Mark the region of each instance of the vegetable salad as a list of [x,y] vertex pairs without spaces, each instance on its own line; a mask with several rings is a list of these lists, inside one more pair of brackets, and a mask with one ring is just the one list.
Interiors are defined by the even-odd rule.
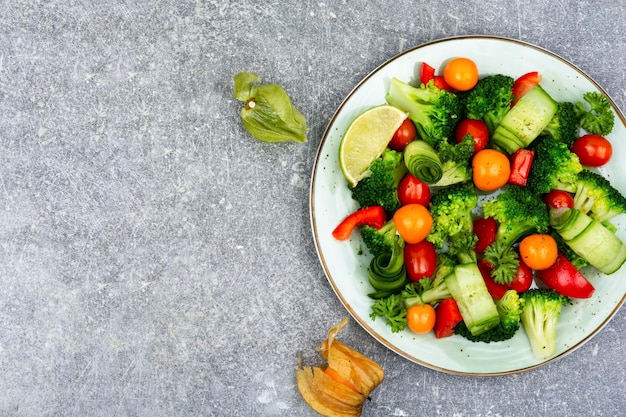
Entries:
[[[407,329],[419,334],[434,331],[436,338],[458,335],[474,342],[486,343],[507,340],[523,327],[536,357],[545,358],[555,353],[556,325],[561,311],[575,298],[592,298],[595,288],[580,269],[590,266],[610,276],[626,262],[626,244],[617,237],[611,218],[626,212],[626,198],[594,169],[612,160],[611,142],[604,137],[612,131],[615,116],[606,97],[596,92],[585,93],[578,102],[558,102],[542,86],[540,72],[531,72],[515,78],[501,74],[480,74],[471,59],[451,58],[440,76],[428,63],[422,63],[419,86],[393,78],[386,98],[387,104],[403,110],[408,116],[392,137],[387,148],[372,163],[366,176],[349,189],[361,208],[338,225],[332,236],[345,241],[356,229],[372,256],[368,269],[372,303],[370,319],[384,319],[395,333]],[[492,198],[479,209],[479,197],[494,193]],[[538,322],[551,324],[539,330]]]

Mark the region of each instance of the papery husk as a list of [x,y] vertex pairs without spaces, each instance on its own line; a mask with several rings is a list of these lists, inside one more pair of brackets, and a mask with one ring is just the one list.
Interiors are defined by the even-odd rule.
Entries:
[[328,339],[323,342],[319,350],[321,354],[327,361],[330,367],[338,373],[340,377],[350,382],[366,397],[384,380],[384,372],[381,366],[372,360],[349,347],[336,339],[338,333],[349,321],[345,317],[342,321],[329,330]]
[[361,393],[366,397],[381,383],[384,378],[384,373],[382,368],[375,362],[350,348],[341,342],[335,340],[330,347],[328,342],[323,342],[321,354],[328,362],[330,367],[338,373],[340,377],[352,383],[357,389]]
[[244,126],[251,135],[262,141],[269,142],[298,142],[302,143],[307,141],[306,132],[307,132],[306,119],[291,102],[290,98],[285,90],[277,84],[251,85],[261,81],[256,73],[242,72],[234,76],[234,94],[235,98],[247,104],[240,111],[241,118]]
[[362,407],[365,400],[363,395],[334,380],[324,373],[324,368],[318,367],[299,367],[296,371],[297,381],[299,390],[303,398],[312,409],[321,414],[328,417],[359,417],[362,411]]
[[334,370],[339,377],[352,384],[358,392],[344,384],[333,379],[324,372],[326,368],[318,367],[302,367],[301,361],[296,372],[299,391],[309,406],[322,415],[329,417],[357,417],[361,415],[363,404],[370,394],[384,379],[384,371],[377,363],[336,340],[336,335],[348,322],[348,317],[343,320],[329,330],[327,339],[323,342],[318,350],[328,362],[328,366]]

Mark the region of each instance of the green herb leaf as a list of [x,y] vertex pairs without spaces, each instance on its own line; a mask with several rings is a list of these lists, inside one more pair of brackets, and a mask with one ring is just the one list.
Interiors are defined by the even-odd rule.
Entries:
[[293,106],[289,97],[285,90],[276,84],[256,85],[251,83],[260,82],[260,78],[255,73],[241,72],[234,77],[234,95],[236,99],[245,103],[241,111],[241,116],[244,126],[252,136],[262,141],[269,142],[297,142],[302,143],[307,141],[306,134],[307,129],[305,117]]
[[520,261],[517,252],[510,248],[503,241],[496,240],[494,243],[487,247],[484,253],[484,258],[493,264],[496,267],[491,272],[491,276],[497,284],[506,284],[512,282],[515,278],[517,273]]
[[406,315],[406,310],[402,298],[398,293],[385,298],[379,299],[372,305],[372,310],[369,317],[374,320],[378,317],[384,317],[394,333],[402,331],[406,326],[407,322]]

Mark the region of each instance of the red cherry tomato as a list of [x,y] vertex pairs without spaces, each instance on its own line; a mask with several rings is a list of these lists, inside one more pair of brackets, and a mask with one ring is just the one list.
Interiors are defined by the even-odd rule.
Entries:
[[511,283],[507,284],[509,288],[514,290],[520,293],[525,291],[529,289],[532,284],[533,280],[533,273],[530,267],[520,261],[515,279]]
[[420,204],[424,206],[428,206],[431,196],[430,188],[428,184],[420,180],[412,174],[408,173],[400,182],[398,188],[398,198],[402,206],[409,204]]
[[436,250],[433,244],[425,240],[415,244],[405,244],[404,251],[404,261],[407,274],[411,281],[416,282],[425,277],[431,278],[434,274],[436,268],[437,258]]
[[513,105],[524,95],[534,87],[541,82],[542,78],[541,74],[535,71],[524,74],[514,81],[513,87],[513,91],[514,99],[512,105]]
[[569,193],[565,191],[559,190],[553,190],[546,194],[543,199],[548,206],[555,208],[573,208],[574,202],[573,196]]
[[478,263],[478,267],[480,271],[486,286],[491,296],[495,299],[500,299],[504,295],[508,288],[506,284],[500,284],[495,282],[491,275],[491,271],[496,268],[492,263],[484,259]]
[[507,290],[512,289],[520,293],[527,290],[531,287],[533,280],[533,273],[531,269],[522,262],[520,262],[516,275],[513,281],[507,284],[497,284],[491,276],[491,272],[494,268],[494,264],[484,259],[479,262],[478,266],[487,288],[492,297],[496,299],[500,299],[504,295]]
[[473,230],[476,235],[478,239],[474,249],[476,253],[483,253],[487,247],[495,241],[496,237],[497,228],[498,228],[497,222],[492,216],[487,218],[480,218],[476,219],[473,223]]
[[592,284],[573,266],[569,260],[559,253],[556,261],[551,267],[537,272],[537,276],[546,286],[563,295],[574,298],[587,298],[591,297],[595,290]]
[[401,125],[394,134],[391,140],[388,145],[388,147],[399,152],[403,151],[407,144],[414,140],[417,134],[415,126],[413,122],[409,119],[405,119]]
[[573,141],[571,149],[578,157],[581,163],[586,166],[597,167],[604,165],[612,158],[612,145],[607,139],[601,136],[593,134],[587,134]]
[[475,152],[485,148],[489,140],[489,132],[486,124],[482,120],[464,119],[457,125],[455,132],[455,137],[457,142],[460,143],[464,137],[469,133],[472,137],[474,142]]

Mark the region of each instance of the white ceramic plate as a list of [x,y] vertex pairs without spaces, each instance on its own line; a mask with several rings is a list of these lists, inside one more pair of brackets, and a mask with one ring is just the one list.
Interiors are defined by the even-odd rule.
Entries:
[[[580,346],[600,330],[617,311],[624,301],[626,290],[626,265],[613,275],[607,276],[588,270],[586,274],[597,290],[589,300],[575,300],[572,305],[563,308],[558,327],[558,346],[556,355],[544,360],[538,360],[533,356],[523,329],[510,341],[488,344],[470,342],[458,335],[438,340],[432,335],[415,335],[408,330],[393,334],[382,318],[372,322],[369,316],[372,300],[365,295],[373,290],[368,282],[366,270],[371,256],[357,253],[362,244],[358,232],[347,242],[335,241],[331,235],[332,230],[346,216],[358,208],[351,195],[338,164],[338,147],[343,134],[352,120],[363,111],[373,106],[382,104],[392,76],[411,83],[417,79],[421,61],[437,67],[452,57],[465,56],[475,61],[481,74],[500,73],[516,77],[530,71],[539,71],[543,77],[542,85],[556,100],[581,101],[583,92],[597,90],[607,94],[591,78],[565,59],[536,46],[510,39],[482,36],[451,38],[426,44],[404,52],[379,67],[362,80],[341,104],[331,121],[320,144],[313,172],[310,194],[310,209],[313,234],[319,257],[325,273],[333,289],[353,318],[377,340],[401,356],[427,367],[449,373],[480,376],[508,374],[532,369],[562,357]],[[614,147],[613,160],[600,170],[618,190],[626,195],[626,165],[619,161],[626,161],[626,119],[612,102],[617,117],[613,132],[608,137]],[[621,239],[626,240],[626,214],[613,219]]]

